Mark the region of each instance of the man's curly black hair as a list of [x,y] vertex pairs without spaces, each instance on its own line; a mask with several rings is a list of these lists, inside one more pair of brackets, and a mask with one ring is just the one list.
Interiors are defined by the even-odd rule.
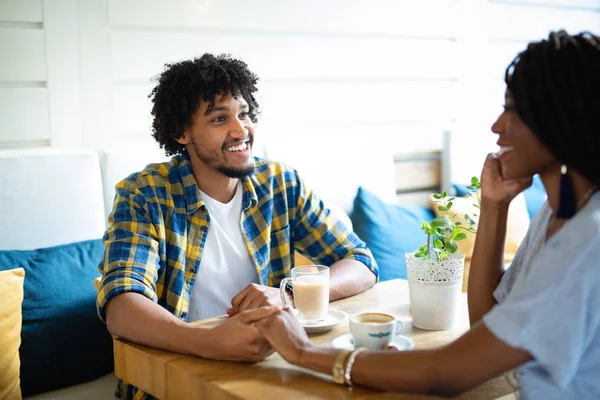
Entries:
[[213,105],[217,96],[230,94],[237,99],[241,96],[249,105],[249,118],[256,123],[259,107],[254,95],[257,90],[258,77],[248,69],[247,64],[226,54],[216,56],[207,53],[198,58],[171,64],[165,64],[165,70],[157,77],[158,83],[149,96],[153,104],[151,113],[154,117],[152,128],[152,135],[165,151],[166,155],[172,155],[181,154],[186,147],[175,140],[183,135],[184,131],[192,123],[192,116],[197,110],[201,101],[206,101]]

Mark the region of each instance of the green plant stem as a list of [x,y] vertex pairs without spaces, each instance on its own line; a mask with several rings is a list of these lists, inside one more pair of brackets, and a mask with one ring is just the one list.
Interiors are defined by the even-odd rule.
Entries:
[[428,233],[427,242],[427,259],[431,259],[430,252],[430,244],[431,234]]

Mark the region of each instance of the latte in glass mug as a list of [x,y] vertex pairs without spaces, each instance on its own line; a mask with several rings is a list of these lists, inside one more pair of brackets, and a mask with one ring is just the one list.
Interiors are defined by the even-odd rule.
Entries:
[[281,282],[280,287],[282,302],[290,307],[292,306],[285,295],[285,288],[289,281],[292,285],[295,308],[299,315],[300,320],[305,323],[312,323],[324,321],[327,318],[329,305],[329,268],[324,266],[302,266],[291,269],[291,278],[286,278]]

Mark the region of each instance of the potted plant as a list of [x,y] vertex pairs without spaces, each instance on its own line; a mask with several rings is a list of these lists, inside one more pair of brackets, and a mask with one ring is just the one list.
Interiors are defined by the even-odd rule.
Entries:
[[[454,197],[448,197],[446,191],[432,195],[439,211],[445,213],[428,222],[422,221],[422,229],[427,236],[427,242],[417,250],[406,254],[406,259],[412,320],[414,326],[424,329],[437,330],[450,329],[455,323],[459,316],[465,256],[459,251],[457,242],[466,239],[468,234],[476,234],[476,214],[472,215],[465,214],[463,223],[452,210]],[[481,201],[480,194],[480,183],[478,178],[473,177],[468,188],[473,194],[474,207],[479,210]]]

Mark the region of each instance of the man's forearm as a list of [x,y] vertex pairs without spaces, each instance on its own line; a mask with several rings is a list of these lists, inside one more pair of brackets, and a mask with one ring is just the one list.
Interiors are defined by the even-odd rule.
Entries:
[[203,343],[208,341],[209,329],[189,324],[177,318],[162,307],[140,294],[136,293],[123,293],[109,300],[106,306],[107,325],[111,334],[145,345],[179,353],[203,356]]
[[372,287],[376,283],[376,278],[373,272],[362,263],[356,260],[347,259],[343,259],[331,265],[330,270],[330,301],[336,300],[360,293]]
[[504,272],[504,244],[505,240],[508,210],[508,204],[500,204],[489,202],[482,200],[481,215],[478,226],[477,235],[469,272],[468,291],[468,300],[470,321],[472,325],[481,319],[496,303],[493,294]]

